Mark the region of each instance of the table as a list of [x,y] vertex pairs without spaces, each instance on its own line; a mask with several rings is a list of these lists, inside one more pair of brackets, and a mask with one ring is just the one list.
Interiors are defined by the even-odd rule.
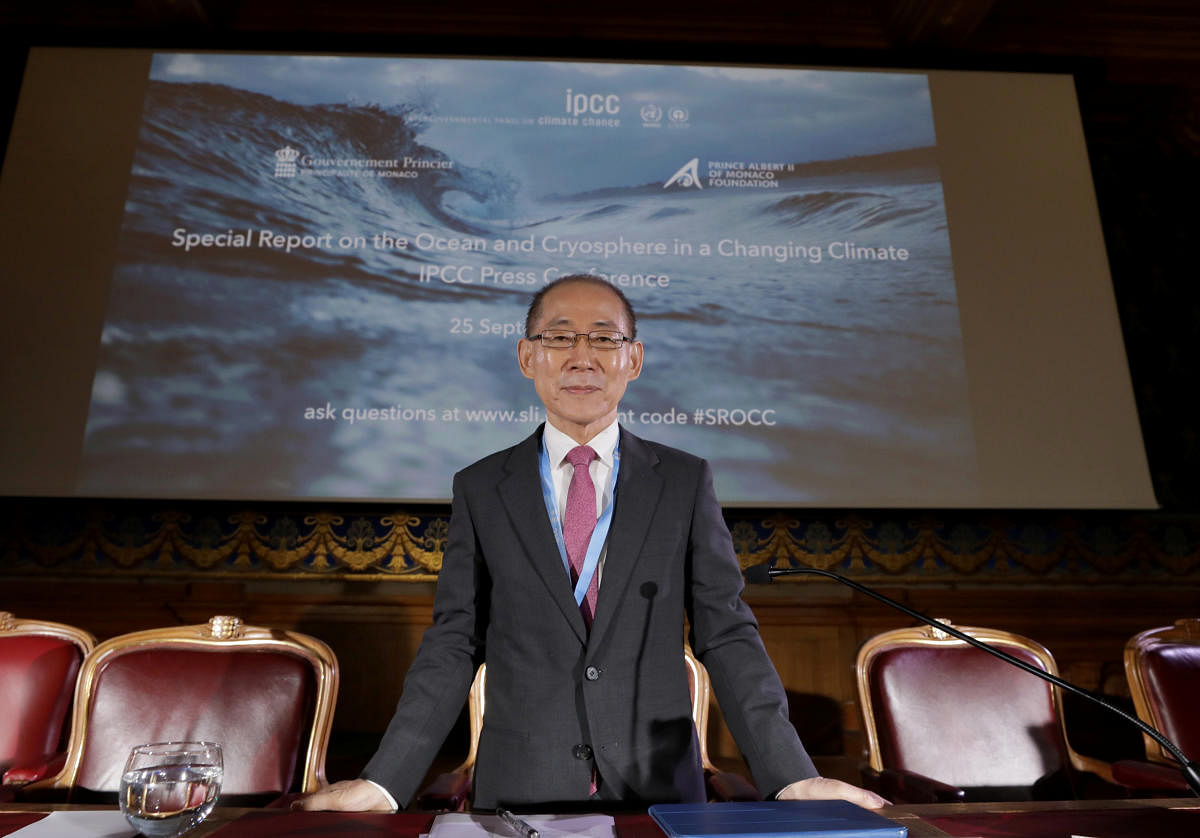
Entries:
[[[881,810],[884,815],[908,827],[910,838],[944,838],[956,836],[986,836],[990,838],[1068,838],[1073,835],[1137,838],[1194,838],[1200,834],[1200,798],[1175,799],[942,804],[891,806]],[[414,838],[428,831],[435,814],[407,812],[394,815],[292,812],[280,809],[254,809],[217,807],[205,822],[188,838],[294,838],[316,836],[336,838],[370,835],[380,838]],[[32,822],[51,811],[105,808],[96,806],[17,803],[0,803],[0,838]],[[647,814],[619,814],[615,816],[618,838],[663,838],[661,831]]]
[[[1110,838],[1195,838],[1200,835],[1200,797],[1159,799],[1132,799],[998,803],[932,804],[889,807],[883,812],[909,827],[910,838],[929,836],[984,836],[988,838],[1069,838],[1074,835]],[[901,817],[916,818],[923,828],[933,828],[933,832],[917,831],[909,821]]]

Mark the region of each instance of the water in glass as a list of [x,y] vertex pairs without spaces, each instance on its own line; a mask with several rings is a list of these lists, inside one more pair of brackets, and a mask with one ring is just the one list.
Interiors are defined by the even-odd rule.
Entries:
[[120,807],[130,824],[142,834],[151,838],[163,838],[182,835],[200,823],[211,812],[219,794],[223,772],[220,746],[213,743],[159,743],[134,747],[120,782]]

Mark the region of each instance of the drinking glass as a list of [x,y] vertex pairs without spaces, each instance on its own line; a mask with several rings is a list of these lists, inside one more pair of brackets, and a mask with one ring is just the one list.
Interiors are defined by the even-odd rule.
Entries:
[[138,745],[133,747],[125,766],[120,785],[120,809],[132,826],[148,838],[165,838],[182,835],[196,826],[211,812],[219,794],[223,773],[222,749],[218,743],[196,741],[179,741]]

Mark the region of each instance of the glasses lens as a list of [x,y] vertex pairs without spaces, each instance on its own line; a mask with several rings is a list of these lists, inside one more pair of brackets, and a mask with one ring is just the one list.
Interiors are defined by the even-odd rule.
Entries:
[[595,331],[588,334],[589,342],[592,348],[600,350],[613,350],[619,347],[623,341],[623,336],[620,332],[612,331]]
[[571,348],[575,343],[575,333],[567,331],[543,331],[541,338],[543,346],[553,349],[560,349]]

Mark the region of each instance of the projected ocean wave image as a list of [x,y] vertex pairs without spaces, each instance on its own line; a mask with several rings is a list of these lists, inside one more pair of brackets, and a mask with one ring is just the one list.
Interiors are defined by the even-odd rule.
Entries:
[[638,336],[646,346],[645,370],[621,403],[628,430],[710,458],[722,502],[749,504],[887,504],[975,491],[974,452],[945,212],[933,145],[810,162],[797,155],[766,176],[730,167],[730,156],[697,158],[698,183],[665,185],[695,154],[661,151],[660,176],[582,189],[546,189],[546,166],[569,164],[520,158],[507,144],[498,156],[466,152],[465,130],[439,125],[425,105],[303,104],[220,84],[150,81],[88,418],[80,489],[87,493],[249,498],[445,499],[454,470],[526,436],[544,417],[532,386],[517,369],[516,346],[529,297],[543,282],[565,273],[595,272],[622,286],[638,311]]

